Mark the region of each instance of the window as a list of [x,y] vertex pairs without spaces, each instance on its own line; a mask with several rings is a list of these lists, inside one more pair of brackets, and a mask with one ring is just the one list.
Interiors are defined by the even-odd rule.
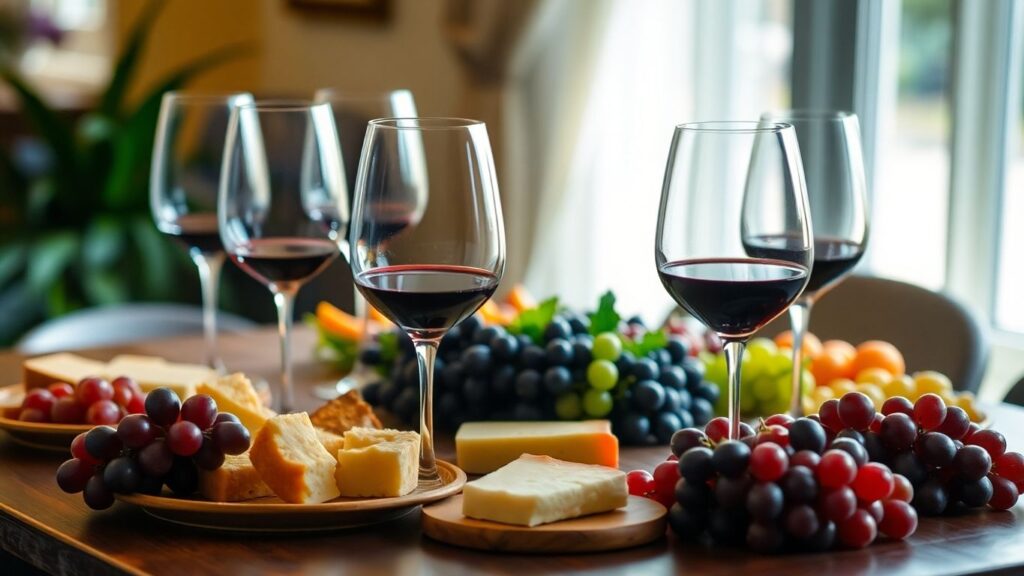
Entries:
[[1012,128],[1008,136],[1010,152],[1001,203],[1001,221],[999,241],[998,278],[994,316],[996,326],[1005,330],[1024,334],[1024,300],[1021,288],[1024,284],[1024,145],[1024,99],[1021,88],[1024,70],[1019,64],[1024,61],[1024,46],[1017,42],[1018,68],[1014,71],[1017,97],[1016,102],[1012,102],[1010,124]]

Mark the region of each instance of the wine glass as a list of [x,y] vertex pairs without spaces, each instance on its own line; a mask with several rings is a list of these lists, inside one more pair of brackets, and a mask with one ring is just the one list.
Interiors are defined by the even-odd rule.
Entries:
[[221,177],[218,216],[221,239],[228,254],[241,269],[268,287],[273,294],[278,314],[282,369],[280,394],[276,395],[280,410],[286,412],[295,408],[291,368],[290,340],[294,299],[301,286],[319,273],[337,257],[349,213],[344,170],[330,104],[299,101],[257,101],[234,107],[229,125]]
[[[396,117],[416,117],[417,113],[413,95],[409,90],[402,89],[378,92],[357,92],[328,88],[316,90],[313,101],[330,103],[339,137],[349,190],[354,190],[360,155],[369,121],[377,118]],[[423,166],[422,149],[417,139],[409,137],[407,141],[409,146],[399,150],[401,165],[407,167],[399,173],[403,185],[390,187],[385,195],[375,198],[376,205],[374,209],[384,219],[390,219],[395,233],[418,223],[425,207],[427,191],[426,175]],[[312,389],[316,396],[327,400],[332,399],[375,376],[376,372],[357,359],[352,371],[337,383],[317,385]],[[353,294],[353,308],[355,316],[362,319],[364,329],[360,349],[373,339],[368,309],[360,292],[356,289]],[[342,253],[347,261],[351,259],[346,233],[342,246]]]
[[[813,304],[851,272],[864,254],[868,237],[865,178],[857,115],[849,112],[821,110],[790,110],[763,114],[762,121],[788,123],[794,127],[800,144],[814,235],[814,260],[809,281],[803,293],[789,309],[793,340],[793,378],[790,413],[795,417],[803,416],[802,395],[802,355],[803,339],[808,327]],[[751,256],[768,255],[785,239],[766,237],[751,240],[748,251]]]
[[252,101],[252,95],[243,92],[216,94],[191,94],[171,91],[162,97],[152,159],[150,179],[150,205],[157,229],[181,242],[198,269],[202,295],[206,364],[222,373],[225,369],[217,351],[216,315],[219,277],[225,257],[218,232],[216,209],[220,174],[231,107]]
[[[808,282],[813,255],[813,240],[804,179],[795,131],[789,124],[762,122],[703,122],[677,125],[668,158],[659,211],[655,245],[655,260],[662,283],[673,299],[723,340],[729,376],[728,399],[729,439],[739,438],[740,413],[739,392],[741,358],[746,342],[755,332],[783,312],[798,297]],[[777,237],[786,239],[784,245],[770,254],[751,257],[744,247],[752,238]]]
[[[433,487],[440,482],[434,458],[432,431],[433,370],[438,343],[447,331],[475,312],[496,290],[505,266],[505,244],[503,219],[490,144],[484,122],[455,118],[395,118],[370,121],[359,165],[350,237],[353,252],[350,262],[357,287],[368,301],[411,336],[416,349],[420,378],[420,488]],[[394,224],[385,211],[378,210],[381,199],[391,197],[393,187],[407,187],[405,172],[412,169],[403,150],[419,146],[424,164],[418,168],[429,182],[430,196],[419,224],[396,235]]]

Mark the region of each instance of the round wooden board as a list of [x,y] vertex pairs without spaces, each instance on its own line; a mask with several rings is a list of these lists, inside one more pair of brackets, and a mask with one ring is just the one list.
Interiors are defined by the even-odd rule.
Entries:
[[435,540],[463,547],[492,551],[540,553],[576,553],[615,550],[647,544],[665,535],[667,510],[660,504],[644,497],[630,496],[626,507],[614,511],[532,527],[519,526],[469,518],[462,515],[462,494],[423,508],[422,526],[424,533]]
[[449,462],[437,460],[437,467],[443,483],[440,487],[424,490],[416,490],[404,496],[381,498],[342,498],[319,504],[289,504],[275,498],[263,498],[240,502],[215,502],[190,498],[136,494],[116,496],[122,502],[138,506],[151,516],[166,521],[183,525],[221,531],[282,533],[287,532],[312,532],[338,530],[393,520],[407,514],[420,505],[440,500],[460,492],[467,479],[465,472]]

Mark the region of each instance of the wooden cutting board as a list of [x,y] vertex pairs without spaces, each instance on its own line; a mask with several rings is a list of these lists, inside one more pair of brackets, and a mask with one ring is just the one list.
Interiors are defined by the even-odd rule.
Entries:
[[532,527],[518,526],[468,518],[462,515],[462,494],[423,508],[422,526],[424,533],[430,538],[453,545],[489,551],[544,553],[566,553],[614,550],[638,546],[655,541],[665,535],[667,510],[660,504],[644,497],[630,496],[626,507],[614,511]]

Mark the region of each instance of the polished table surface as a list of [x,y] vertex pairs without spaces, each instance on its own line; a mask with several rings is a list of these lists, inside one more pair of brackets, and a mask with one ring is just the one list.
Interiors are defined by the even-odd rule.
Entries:
[[[461,549],[435,542],[421,535],[419,512],[383,525],[315,535],[266,535],[214,533],[167,524],[123,503],[103,512],[90,512],[77,495],[62,494],[52,478],[61,456],[34,452],[0,434],[0,547],[45,570],[58,573],[217,574],[504,574],[588,573],[603,574],[718,574],[762,576],[772,574],[922,574],[1024,573],[1024,502],[1009,512],[978,512],[960,516],[923,519],[916,534],[905,542],[878,542],[864,550],[795,555],[760,556],[743,551],[680,544],[670,535],[655,544],[623,551],[581,555],[527,555],[497,554]],[[222,355],[230,368],[274,381],[278,367],[276,332],[266,331],[222,336]],[[313,334],[300,328],[294,344],[299,403],[306,408],[318,405],[308,389],[333,378],[329,370],[312,361]],[[202,356],[199,338],[178,338],[82,352],[100,360],[124,352],[160,355],[175,361],[194,361]],[[993,425],[1005,434],[1012,449],[1024,450],[1024,409],[1005,405],[991,409]],[[621,454],[622,468],[650,468],[666,456],[666,448],[626,449]],[[0,383],[19,382],[21,357],[14,353],[0,353]],[[452,458],[451,443],[440,445],[440,457]]]

